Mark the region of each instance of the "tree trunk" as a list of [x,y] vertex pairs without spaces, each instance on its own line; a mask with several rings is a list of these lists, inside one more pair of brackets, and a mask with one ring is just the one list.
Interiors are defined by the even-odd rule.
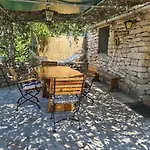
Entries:
[[13,25],[11,21],[9,28],[9,42],[8,51],[9,63],[8,61],[9,65],[14,66],[15,65],[15,61],[13,60],[15,60],[15,56],[14,43],[13,29]]

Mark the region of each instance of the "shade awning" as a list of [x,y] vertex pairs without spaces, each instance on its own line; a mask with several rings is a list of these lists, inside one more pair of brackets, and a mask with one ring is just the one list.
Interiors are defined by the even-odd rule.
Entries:
[[0,0],[0,5],[4,8],[12,10],[23,11],[35,11],[47,9],[58,12],[58,13],[65,14],[74,14],[81,13],[87,10],[94,5],[98,4],[99,3],[105,0]]

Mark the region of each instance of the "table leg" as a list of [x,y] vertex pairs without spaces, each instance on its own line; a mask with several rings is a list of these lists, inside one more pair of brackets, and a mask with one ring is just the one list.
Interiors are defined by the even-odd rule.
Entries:
[[47,87],[48,85],[46,84],[49,84],[49,80],[48,79],[44,79],[43,88],[43,96],[41,97],[46,98],[48,98],[48,94]]

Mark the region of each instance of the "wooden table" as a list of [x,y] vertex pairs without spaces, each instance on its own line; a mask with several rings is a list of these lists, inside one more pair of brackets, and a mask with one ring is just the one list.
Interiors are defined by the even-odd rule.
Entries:
[[[82,75],[82,73],[67,66],[48,66],[44,67],[39,67],[39,73],[40,77],[42,77],[44,81],[43,90],[43,97],[47,97],[49,92],[50,94],[51,92],[51,79],[53,78],[66,77],[70,77],[78,75]],[[73,106],[72,104],[57,104],[56,106],[56,110],[54,111],[72,111],[74,107]],[[52,107],[53,103],[51,98],[50,97],[49,102],[48,112],[51,112]],[[48,86],[48,91],[47,89]]]

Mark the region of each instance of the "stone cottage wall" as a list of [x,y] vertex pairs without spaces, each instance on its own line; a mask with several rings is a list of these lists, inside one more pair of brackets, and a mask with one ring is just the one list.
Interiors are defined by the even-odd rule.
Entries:
[[[110,29],[109,38],[108,50],[108,54],[97,53],[98,49],[98,28],[102,27],[98,27],[87,34],[88,40],[88,50],[87,57],[89,64],[94,64],[109,72],[119,75],[123,78],[120,82],[120,89],[121,89],[127,93],[132,96],[150,95],[150,11],[147,11],[142,13],[139,19],[133,18],[136,20],[130,30],[127,30],[124,25],[124,20],[119,20],[110,24],[109,25]],[[119,41],[119,45],[116,45],[115,40],[116,39],[120,40]]]

